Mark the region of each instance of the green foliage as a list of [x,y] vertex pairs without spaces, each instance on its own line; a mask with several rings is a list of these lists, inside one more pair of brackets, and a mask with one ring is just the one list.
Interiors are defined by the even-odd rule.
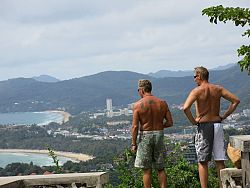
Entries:
[[[176,145],[168,143],[166,145],[168,149],[169,153],[165,161],[166,166],[165,170],[167,175],[167,183],[168,187],[173,188],[190,188],[188,187],[196,188],[200,188],[199,176],[197,166],[197,164],[189,164],[183,157],[182,151],[180,145]],[[127,148],[122,155],[118,156],[115,160],[116,164],[117,164],[116,169],[120,182],[116,185],[107,185],[108,188],[114,187],[117,188],[123,188],[127,187],[136,188],[143,188],[143,183],[142,178],[143,174],[142,170],[134,167],[135,154],[134,154]],[[210,168],[209,171],[209,178],[208,187],[214,188],[218,188],[218,182],[214,168]],[[159,188],[158,178],[157,176],[157,172],[153,171],[152,176],[152,188]]]
[[[210,22],[216,24],[217,24],[218,21],[226,23],[228,21],[232,21],[235,25],[236,26],[243,26],[241,27],[248,26],[249,28],[250,22],[250,12],[249,8],[245,8],[235,7],[237,8],[231,7],[224,7],[221,5],[217,6],[211,7],[202,10],[202,15],[206,15],[210,18]],[[247,70],[249,75],[250,75],[250,45],[243,45],[237,50],[238,52],[238,56],[243,56],[242,60],[238,62],[241,68],[241,72],[243,69]],[[250,35],[250,29],[248,29],[241,35],[249,37]]]
[[[181,150],[181,146],[178,144],[175,145],[167,143],[167,150],[170,151],[165,161],[166,163],[166,171],[168,179],[167,178],[168,183],[168,187],[173,188],[177,188],[175,187],[182,188],[186,188],[190,187],[195,188],[199,188],[200,186],[198,168],[197,164],[190,164],[184,159],[183,155],[183,151]],[[216,172],[212,170],[214,169],[210,167],[209,172],[209,176],[208,187],[214,188],[218,187],[217,183],[218,181],[216,177]]]
[[198,168],[193,165],[189,165],[186,160],[181,160],[174,166],[172,166],[168,168],[167,169],[168,182],[169,187],[172,188],[179,187],[177,188],[186,187],[191,187],[196,188],[200,187],[199,181],[199,177],[197,169]]
[[56,173],[58,174],[62,173],[62,169],[60,165],[59,164],[59,158],[58,160],[57,156],[53,150],[48,146],[47,147],[47,148],[49,152],[48,156],[49,155],[51,158],[52,156],[53,162],[55,165],[56,169]]
[[9,176],[26,175],[30,175],[32,173],[41,174],[43,173],[43,169],[40,167],[35,165],[34,166],[32,162],[30,164],[24,163],[12,163],[5,166],[7,167],[3,168],[0,168],[0,176]]
[[241,61],[237,62],[240,64],[241,70],[242,72],[244,68],[245,69],[248,70],[248,74],[250,75],[250,45],[247,46],[243,45],[236,51],[238,51],[238,55],[240,56],[244,56],[244,57]]
[[131,187],[143,187],[142,178],[142,171],[139,169],[133,167],[134,164],[135,154],[130,151],[130,149],[125,149],[124,153],[122,155],[115,159],[117,161],[118,165],[116,168],[118,173],[118,177],[120,181],[119,185],[116,187],[120,188],[127,187],[133,188]]

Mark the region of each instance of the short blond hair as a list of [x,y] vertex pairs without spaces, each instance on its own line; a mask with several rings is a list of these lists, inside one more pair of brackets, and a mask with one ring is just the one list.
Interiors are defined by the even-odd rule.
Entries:
[[145,79],[140,79],[138,82],[138,87],[140,88],[144,88],[142,89],[146,92],[151,92],[152,90],[152,85],[150,81]]
[[205,67],[201,66],[199,67],[193,68],[195,69],[195,73],[198,73],[199,74],[201,79],[204,80],[208,81],[209,77],[209,73],[207,69]]

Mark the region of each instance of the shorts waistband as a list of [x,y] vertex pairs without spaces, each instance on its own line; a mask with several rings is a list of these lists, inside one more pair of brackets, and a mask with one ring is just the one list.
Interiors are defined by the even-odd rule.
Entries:
[[200,122],[196,124],[198,125],[210,124],[221,123],[221,121],[220,121],[214,121],[210,122]]
[[159,133],[163,133],[165,131],[161,130],[158,130],[154,131],[141,131],[138,133],[142,135],[145,134],[150,134]]

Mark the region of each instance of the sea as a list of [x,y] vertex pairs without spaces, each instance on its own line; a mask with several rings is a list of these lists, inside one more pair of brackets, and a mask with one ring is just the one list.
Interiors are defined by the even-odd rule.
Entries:
[[[58,112],[54,111],[45,111],[43,112],[24,112],[4,113],[0,113],[0,125],[30,125],[34,124],[41,125],[46,125],[52,122],[62,123],[64,118],[62,114]],[[33,162],[33,164],[41,166],[53,165],[53,161],[52,158],[45,154],[36,154],[20,153],[16,153],[0,152],[0,167],[5,167],[7,164],[17,162],[28,163]],[[60,163],[62,164],[69,160],[73,161],[71,160],[73,159],[62,157],[58,157]]]
[[[53,160],[51,157],[45,154],[41,154],[25,153],[20,153],[4,152],[0,152],[0,167],[5,168],[7,164],[19,162],[20,163],[28,163],[32,162],[34,165],[41,166],[52,166],[54,165]],[[64,164],[65,162],[70,161],[77,162],[69,158],[57,156],[60,165]]]
[[4,113],[0,113],[0,125],[9,125],[13,124],[14,125],[29,125],[33,124],[42,125],[46,125],[52,122],[62,123],[64,118],[64,117],[61,113],[54,111],[45,111],[41,112],[22,112]]

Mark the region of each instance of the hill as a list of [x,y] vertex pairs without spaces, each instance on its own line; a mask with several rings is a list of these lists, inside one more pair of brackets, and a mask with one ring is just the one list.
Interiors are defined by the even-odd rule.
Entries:
[[41,82],[56,82],[60,81],[60,80],[54,77],[47,75],[39,75],[41,76],[37,76],[31,77],[34,79]]
[[[153,78],[148,75],[140,74],[134,72],[122,71],[108,71],[93,75],[52,83],[40,82],[30,78],[18,78],[0,82],[0,111],[3,112],[28,111],[39,111],[53,109],[63,109],[73,114],[79,113],[82,111],[88,111],[105,108],[105,104],[106,98],[112,98],[114,106],[124,106],[139,99],[137,91],[137,81],[144,78],[152,80],[153,86],[153,94],[166,100],[171,104],[179,104],[183,102],[192,88],[196,86],[192,76],[181,77]],[[236,66],[225,70],[211,71],[210,74],[210,81],[222,85],[238,95],[242,101],[240,106],[250,108],[249,100],[250,102],[250,86],[249,77],[246,72],[240,72],[239,68]]]
[[180,71],[182,70],[176,71],[165,70],[161,70],[159,71],[158,71],[154,73],[150,73],[147,75],[157,78],[172,77],[178,77],[191,76],[193,75],[193,71],[189,70],[191,71]]
[[[177,77],[192,76],[193,74],[193,70],[182,71],[182,70],[175,71],[165,70],[162,70],[158,71],[154,73],[149,73],[148,75],[152,77],[158,78],[171,77]],[[236,65],[234,64],[230,63],[232,64],[228,64],[223,66],[219,66],[213,69],[210,70],[224,70],[232,67]]]

